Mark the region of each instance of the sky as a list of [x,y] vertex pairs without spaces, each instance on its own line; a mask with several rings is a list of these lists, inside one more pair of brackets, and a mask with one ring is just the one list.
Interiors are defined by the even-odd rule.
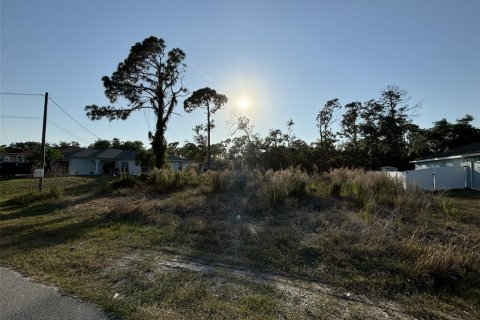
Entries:
[[[227,96],[229,103],[214,116],[216,127],[212,133],[212,143],[230,138],[234,130],[229,126],[234,111],[249,117],[260,135],[265,136],[271,128],[285,130],[287,121],[293,118],[295,135],[309,143],[319,138],[314,118],[327,100],[338,98],[342,104],[379,98],[382,90],[389,85],[396,85],[408,91],[411,105],[421,104],[413,121],[421,127],[432,127],[432,122],[445,118],[452,122],[468,113],[475,117],[474,126],[480,125],[480,0],[317,0],[167,1],[146,1],[0,0],[0,91],[39,94],[46,92],[68,115],[50,101],[48,110],[47,143],[76,140],[85,147],[97,139],[141,140],[148,146],[148,130],[154,127],[155,119],[152,113],[135,112],[127,121],[90,121],[85,114],[84,107],[91,104],[109,105],[100,77],[114,73],[118,64],[126,58],[132,45],[152,35],[164,39],[168,50],[178,47],[185,51],[187,68],[184,83],[190,92],[208,86]],[[43,97],[0,94],[0,145],[23,141],[41,141]],[[192,141],[194,125],[206,122],[206,117],[200,110],[186,115],[181,99],[169,123],[166,136],[168,142]],[[244,111],[238,107],[243,98],[250,104]]]

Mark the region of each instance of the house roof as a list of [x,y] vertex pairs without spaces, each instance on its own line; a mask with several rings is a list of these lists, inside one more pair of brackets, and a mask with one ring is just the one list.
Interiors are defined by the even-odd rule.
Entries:
[[450,159],[462,158],[474,156],[480,156],[480,141],[467,145],[466,145],[446,151],[445,152],[437,153],[422,158],[416,159],[413,161],[409,161],[412,163],[441,160]]
[[[71,158],[82,159],[88,159],[95,160],[93,159],[106,160],[118,160],[131,161],[135,160],[137,155],[139,152],[137,151],[114,149],[99,150],[95,149],[78,149],[74,150],[69,150],[62,152],[63,157],[67,159]],[[190,161],[175,155],[168,155],[167,158],[168,161]]]
[[75,150],[70,150],[62,152],[63,157],[67,159],[71,158],[82,159],[89,159],[94,160],[92,159],[107,160],[135,160],[138,151],[126,151],[118,149],[108,149],[104,150],[90,149],[79,149]]

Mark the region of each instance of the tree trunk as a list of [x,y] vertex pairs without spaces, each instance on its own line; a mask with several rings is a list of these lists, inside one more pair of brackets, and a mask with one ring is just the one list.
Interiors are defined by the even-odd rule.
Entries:
[[155,156],[155,167],[159,168],[163,168],[166,163],[166,153],[167,147],[166,142],[164,137],[165,129],[161,113],[157,115],[156,131],[153,137],[152,142],[152,146],[153,152]]
[[210,113],[209,106],[207,103],[207,134],[208,138],[207,143],[207,170],[210,170],[211,168],[211,156],[210,137]]

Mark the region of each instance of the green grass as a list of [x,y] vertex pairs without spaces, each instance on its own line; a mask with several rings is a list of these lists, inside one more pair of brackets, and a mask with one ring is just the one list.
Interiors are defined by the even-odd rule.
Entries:
[[[278,289],[272,283],[253,281],[230,274],[200,273],[187,270],[159,268],[152,257],[172,255],[214,264],[220,263],[258,273],[277,274],[287,278],[326,283],[339,293],[346,292],[365,295],[374,301],[396,301],[405,313],[422,318],[479,317],[480,297],[479,214],[480,191],[454,191],[442,195],[403,190],[380,176],[362,172],[344,170],[323,175],[307,176],[295,171],[271,173],[265,177],[259,173],[215,174],[205,178],[195,176],[195,187],[182,186],[183,192],[158,193],[164,187],[138,181],[101,194],[94,192],[106,184],[105,178],[71,177],[47,179],[46,183],[62,186],[65,191],[62,199],[21,206],[7,205],[8,200],[30,191],[32,181],[17,179],[0,181],[0,264],[11,267],[42,282],[54,284],[64,291],[94,301],[115,314],[131,319],[184,318],[212,319],[237,318],[247,319],[308,318],[361,318],[373,311],[370,306],[338,299],[335,295],[315,294],[314,300],[296,301],[299,297]],[[265,194],[270,182],[283,188],[283,201],[272,204]],[[178,177],[165,182],[177,188]],[[129,263],[124,263],[126,256],[140,257]],[[299,181],[292,185],[287,181]]]

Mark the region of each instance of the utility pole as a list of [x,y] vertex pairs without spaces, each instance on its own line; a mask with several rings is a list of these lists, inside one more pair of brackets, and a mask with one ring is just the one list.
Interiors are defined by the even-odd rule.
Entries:
[[42,140],[42,147],[41,156],[42,162],[41,160],[42,166],[42,174],[39,181],[39,191],[41,192],[43,188],[43,182],[45,171],[45,159],[46,147],[45,143],[46,131],[47,117],[48,97],[48,92],[45,92],[44,109],[43,119]]

